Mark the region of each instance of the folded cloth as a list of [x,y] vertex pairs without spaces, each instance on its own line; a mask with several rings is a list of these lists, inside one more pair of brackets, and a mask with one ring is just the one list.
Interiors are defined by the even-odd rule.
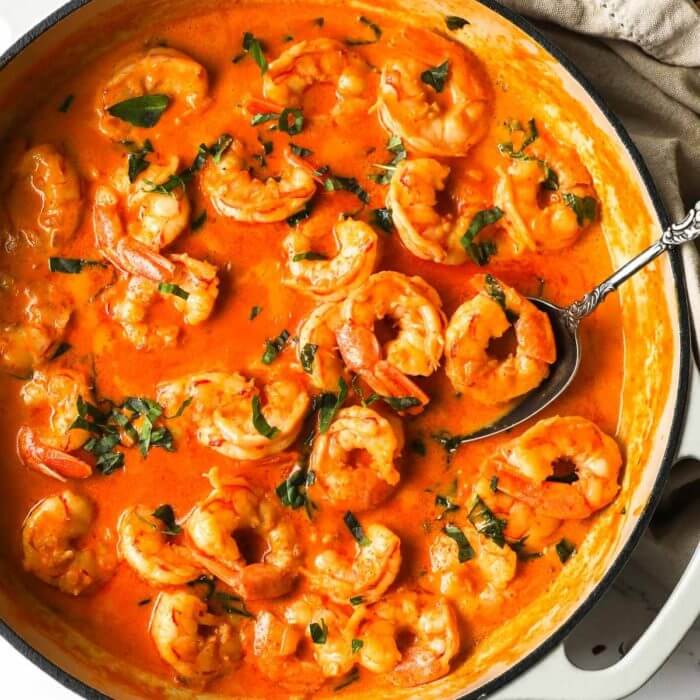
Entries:
[[[678,220],[700,197],[700,9],[689,0],[500,0],[503,4],[534,20],[538,28],[571,59],[590,81],[621,120],[645,159],[672,219]],[[674,586],[700,539],[700,462],[681,464],[673,471],[661,505],[640,547],[639,563],[670,590]],[[685,245],[683,255],[696,329],[700,326],[700,268],[696,249]]]

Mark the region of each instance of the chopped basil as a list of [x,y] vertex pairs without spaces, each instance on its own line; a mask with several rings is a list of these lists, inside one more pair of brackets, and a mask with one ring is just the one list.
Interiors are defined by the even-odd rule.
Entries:
[[290,135],[297,135],[302,131],[304,124],[304,118],[302,110],[299,108],[285,108],[279,115],[278,126],[279,130]]
[[290,336],[289,332],[285,328],[277,337],[266,341],[266,348],[262,357],[262,362],[267,365],[270,365],[284,348]]
[[374,163],[372,166],[381,172],[368,175],[372,180],[378,184],[388,184],[391,180],[394,171],[399,162],[404,161],[407,157],[407,153],[404,144],[399,136],[393,135],[387,140],[386,149],[394,156],[385,164]]
[[505,292],[498,280],[488,273],[485,278],[485,286],[487,294],[497,302],[504,311],[509,321],[513,322],[518,318],[508,308],[506,302],[506,297]]
[[343,517],[343,521],[355,540],[362,546],[370,545],[370,542],[358,520],[351,511],[347,511]]
[[171,416],[167,416],[167,419],[172,419],[180,417],[184,412],[188,406],[192,403],[194,397],[190,396],[182,402],[176,412]]
[[128,166],[128,176],[131,183],[135,181],[138,175],[149,167],[150,163],[146,158],[147,154],[153,152],[153,147],[150,140],[146,139],[140,149],[133,150],[129,153],[127,158]]
[[158,291],[164,294],[170,294],[178,297],[186,301],[190,296],[188,292],[181,287],[175,284],[171,283],[167,283],[163,282],[158,284]]
[[49,270],[53,272],[69,274],[77,274],[82,272],[84,268],[93,267],[105,267],[104,263],[100,261],[73,258],[49,257]]
[[421,456],[425,456],[427,452],[426,446],[422,439],[416,438],[409,443],[409,449],[416,454]]
[[53,353],[49,359],[54,360],[61,356],[70,350],[72,346],[66,342],[61,342]]
[[418,398],[412,396],[394,397],[388,396],[378,396],[378,398],[385,402],[393,409],[399,412],[407,410],[410,408],[422,405],[421,402]]
[[258,433],[271,440],[274,437],[279,433],[279,429],[270,425],[265,418],[262,412],[261,407],[260,397],[256,394],[252,399],[252,421],[254,426]]
[[443,519],[447,513],[454,512],[460,509],[460,506],[453,502],[449,496],[439,495],[439,494],[435,496],[435,505],[440,507],[444,509],[443,512],[436,518],[439,520]]
[[423,82],[433,88],[438,93],[442,92],[448,77],[449,69],[449,60],[447,60],[437,66],[427,69],[421,73],[420,77]]
[[378,25],[366,17],[364,16],[359,16],[358,21],[371,29],[374,36],[374,38],[370,40],[366,39],[361,39],[349,38],[345,40],[345,43],[350,46],[356,46],[372,44],[378,42],[382,35],[382,30]]
[[453,435],[444,430],[432,435],[433,439],[444,448],[448,455],[453,453],[463,444],[469,441],[469,435]]
[[212,159],[215,163],[219,163],[222,156],[231,145],[233,142],[233,137],[227,133],[223,133],[218,138],[211,146],[207,147],[207,150]]
[[498,491],[498,484],[499,480],[498,476],[495,475],[491,477],[489,484],[490,490],[495,493]]
[[378,208],[372,210],[372,223],[386,233],[391,233],[394,225],[392,215],[391,209],[387,208]]
[[306,251],[299,253],[295,254],[292,259],[293,262],[297,262],[305,260],[315,261],[324,260],[328,260],[327,256],[321,253],[316,252],[312,251]]
[[148,179],[144,179],[144,183],[148,187],[143,189],[144,192],[168,195],[172,196],[174,191],[180,187],[184,190],[191,174],[186,170],[179,174],[174,173],[169,176],[168,179],[161,183],[156,183]]
[[356,667],[351,670],[343,680],[332,688],[335,692],[339,691],[347,687],[353,683],[358,681],[360,676],[359,669]]
[[503,216],[503,211],[498,207],[492,207],[492,208],[480,211],[475,214],[467,230],[460,240],[461,244],[470,256],[474,262],[481,266],[485,265],[493,254],[496,252],[496,245],[491,241],[486,241],[478,243],[474,241],[475,237],[481,232],[483,228],[496,222]]
[[313,155],[313,151],[308,148],[300,146],[290,142],[289,146],[292,153],[299,157],[305,158]]
[[514,541],[508,541],[507,543],[511,549],[515,552],[518,560],[523,561],[527,561],[541,557],[543,553],[534,551],[527,551],[525,547],[527,536],[526,536]]
[[287,34],[282,37],[282,41],[286,43],[293,41],[294,38],[293,35],[291,35]]
[[323,27],[325,23],[325,18],[321,16],[316,18],[312,20],[313,24],[319,27]]
[[303,370],[310,375],[313,371],[313,365],[316,353],[318,349],[318,345],[310,343],[306,343],[303,347],[300,353],[300,358]]
[[315,474],[304,466],[298,466],[292,470],[285,480],[276,487],[275,492],[283,505],[294,510],[304,507],[309,518],[311,521],[316,506],[308,496],[308,487],[314,483],[315,479]]
[[359,596],[354,596],[349,599],[349,603],[353,606],[355,606],[363,604],[364,600],[363,596],[357,595]]
[[74,100],[74,94],[68,94],[59,106],[58,111],[64,113],[68,112]]
[[[499,143],[498,148],[499,152],[511,158],[523,160],[532,160],[532,157],[525,153],[525,149],[535,141],[539,137],[535,119],[528,120],[528,131],[519,149],[516,150],[512,142]],[[517,120],[512,120],[506,123],[507,128],[512,133],[515,131],[525,131],[521,123]]]
[[253,618],[254,616],[246,607],[244,602],[240,597],[224,591],[215,591],[213,597],[220,605],[224,613],[231,615],[236,615],[248,618]]
[[353,654],[357,653],[363,646],[363,641],[360,639],[353,638],[351,641],[351,649]]
[[182,528],[177,524],[173,508],[170,504],[165,504],[158,506],[152,514],[156,518],[162,522],[164,526],[163,530],[164,534],[173,536],[179,534]]
[[262,307],[256,305],[251,308],[251,309],[249,313],[249,320],[254,320],[262,311]]
[[589,196],[580,197],[572,193],[563,193],[562,197],[565,204],[571,208],[575,213],[577,218],[577,222],[579,226],[583,226],[586,221],[592,222],[595,220],[597,211],[597,200]]
[[443,529],[443,532],[449,537],[454,540],[458,547],[458,559],[460,563],[464,563],[472,559],[475,555],[474,550],[464,533],[460,528],[453,524],[446,524]]
[[297,212],[286,219],[288,225],[292,227],[296,227],[302,221],[310,217],[312,209],[312,205],[311,202],[307,202],[305,206]]
[[545,177],[544,181],[542,183],[542,187],[546,189],[551,191],[555,191],[559,189],[559,179],[557,173],[544,161],[540,161],[543,168]]
[[329,174],[324,181],[324,190],[332,192],[342,190],[347,191],[355,195],[365,204],[369,203],[369,195],[360,185],[356,178],[352,177],[345,177],[332,174]]
[[199,214],[191,221],[190,228],[193,232],[197,231],[205,225],[207,218],[207,214],[206,210],[204,210]]
[[143,607],[149,604],[152,600],[151,598],[147,598],[137,601],[137,606],[142,607]]
[[121,120],[138,127],[149,128],[155,126],[170,103],[170,99],[167,95],[161,94],[146,94],[122,101],[107,108],[109,114]]
[[279,113],[273,112],[264,112],[262,113],[258,113],[253,116],[250,122],[252,126],[256,126],[267,122],[279,119]]
[[315,644],[326,644],[328,633],[328,628],[322,617],[320,623],[312,622],[309,626],[310,635],[312,640]]
[[143,397],[129,397],[124,401],[122,408],[131,412],[131,416],[127,419],[121,414],[122,419],[128,420],[131,426],[138,417],[140,426],[137,432],[140,452],[144,458],[152,447],[159,447],[168,451],[173,451],[173,436],[168,428],[155,425],[156,421],[163,416],[163,409],[156,401]]
[[505,520],[496,517],[480,497],[477,495],[473,505],[469,513],[468,518],[474,526],[476,530],[496,543],[499,547],[503,547],[505,543],[504,531],[507,524]]
[[447,28],[453,31],[461,29],[465,26],[470,24],[470,22],[462,17],[449,15],[445,17],[445,21]]
[[210,600],[214,594],[216,586],[216,579],[212,576],[204,574],[186,583],[187,587],[206,586],[205,600]]
[[566,563],[575,551],[575,546],[565,538],[563,538],[555,545],[556,552],[562,564]]
[[249,32],[245,32],[243,36],[242,45],[243,53],[250,55],[259,67],[262,74],[266,72],[268,68],[268,64],[264,54],[264,50],[262,42]]
[[347,397],[347,384],[344,379],[340,376],[338,385],[340,390],[337,395],[331,392],[326,392],[320,395],[318,400],[319,420],[319,431],[324,434],[331,425],[333,419]]

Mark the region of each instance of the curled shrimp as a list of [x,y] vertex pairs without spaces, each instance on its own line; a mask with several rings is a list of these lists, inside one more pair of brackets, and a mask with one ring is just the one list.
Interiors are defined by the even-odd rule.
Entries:
[[79,370],[55,369],[42,371],[35,371],[31,380],[20,389],[23,402],[43,414],[48,409],[47,429],[37,430],[29,426],[24,426],[19,430],[17,440],[18,453],[24,465],[62,481],[68,478],[86,478],[92,475],[92,466],[70,453],[79,449],[89,439],[89,433],[83,429],[71,427],[78,416],[78,400],[82,398],[87,401],[93,400],[93,393],[85,373]]
[[385,526],[377,523],[371,523],[364,528],[368,542],[363,545],[355,543],[355,555],[350,561],[336,550],[326,550],[318,554],[314,559],[314,568],[308,575],[314,588],[328,596],[335,602],[347,604],[350,599],[356,596],[361,596],[363,604],[371,604],[380,599],[392,584],[398,574],[401,564],[400,538]]
[[42,144],[27,150],[22,156],[13,174],[14,181],[8,197],[8,211],[13,224],[17,230],[41,234],[47,237],[51,246],[67,242],[72,236],[80,223],[83,202],[80,179],[75,167],[69,158],[51,144]]
[[400,480],[400,473],[395,466],[403,447],[403,432],[400,422],[386,418],[372,409],[360,406],[351,406],[340,410],[328,430],[316,437],[310,457],[310,469],[316,475],[312,489],[321,491],[325,502],[336,508],[360,511],[374,507],[384,500]]
[[202,685],[225,672],[242,657],[242,648],[239,632],[231,622],[210,612],[206,603],[191,592],[181,591],[161,592],[155,601],[150,622],[149,631],[161,658],[172,667],[179,677],[189,682]]
[[[398,135],[412,149],[429,155],[444,156],[463,156],[484,137],[489,127],[488,108],[490,89],[485,73],[478,59],[471,51],[432,32],[407,29],[406,36],[408,47],[404,54],[389,59],[383,66],[379,86],[378,115],[383,126],[391,134]],[[445,87],[438,90],[422,79],[426,71],[438,69],[446,65]]]
[[339,303],[326,303],[316,307],[307,318],[303,320],[298,330],[299,341],[297,347],[298,360],[309,374],[312,384],[317,388],[326,391],[334,391],[338,388],[340,378],[346,378],[345,368],[337,348],[336,333],[341,323],[341,311]]
[[[279,379],[270,381],[259,389],[254,379],[248,379],[237,373],[209,372],[189,375],[179,379],[160,383],[157,388],[157,401],[173,414],[187,398],[193,399],[187,413],[196,430],[199,442],[233,459],[246,460],[256,460],[279,453],[293,443],[302,427],[310,401],[308,395],[296,379]],[[271,430],[264,434],[257,428],[254,420],[256,404]]]
[[116,558],[108,535],[89,537],[95,518],[95,504],[84,496],[68,491],[42,499],[32,507],[22,526],[23,567],[46,583],[74,596],[91,591],[111,577],[116,565]]
[[[504,213],[501,224],[512,241],[515,253],[543,250],[558,250],[572,245],[597,216],[598,203],[590,175],[574,149],[558,143],[548,134],[541,130],[533,143],[522,150],[526,157],[512,158],[506,168],[499,168],[499,179],[494,192],[495,203]],[[556,181],[552,181],[552,173],[556,173]]]
[[618,479],[622,464],[622,457],[617,443],[590,421],[581,417],[562,417],[556,416],[537,423],[502,449],[500,455],[502,461],[496,472],[499,490],[527,504],[543,516],[562,519],[584,519],[613,501],[619,489]]
[[317,38],[296,43],[284,51],[278,58],[271,62],[263,78],[263,94],[266,99],[283,106],[300,106],[305,91],[314,85],[322,83],[333,83],[336,87],[336,102],[331,113],[337,121],[365,115],[373,100],[368,94],[369,88],[370,67],[359,55],[340,42],[329,38]]
[[[243,478],[223,479],[218,470],[212,470],[208,475],[214,489],[208,497],[196,505],[187,520],[186,529],[193,555],[204,567],[231,587],[245,599],[275,598],[288,593],[295,581],[299,562],[300,550],[293,525],[283,517],[278,505],[270,499],[264,498]],[[265,549],[260,562],[249,562],[235,538],[237,534],[252,530],[264,543]]]
[[134,126],[110,114],[109,109],[120,102],[146,95],[165,95],[175,102],[174,108],[178,117],[183,116],[201,107],[205,103],[209,87],[207,72],[203,66],[187,55],[177,50],[165,47],[157,47],[133,54],[117,65],[115,72],[100,92],[97,102],[97,109],[99,120],[99,127],[103,134],[116,141],[125,140],[133,132]]
[[[376,673],[387,673],[390,680],[398,686],[413,687],[440,678],[449,672],[451,659],[459,652],[460,636],[456,614],[445,597],[405,590],[401,590],[392,594],[371,608],[358,636],[364,642],[360,652],[360,662],[362,666]],[[406,636],[406,632],[410,633],[412,640],[407,648],[399,648],[398,639]]]
[[313,196],[316,190],[316,184],[309,169],[300,165],[294,158],[289,151],[285,151],[285,163],[278,177],[270,177],[263,181],[252,176],[243,144],[235,139],[217,163],[211,158],[202,172],[201,185],[204,191],[209,197],[213,206],[220,215],[244,222],[256,222],[260,223],[279,222],[300,211]]
[[283,280],[285,284],[311,296],[329,301],[335,301],[345,298],[349,292],[365,282],[374,269],[377,257],[378,237],[369,225],[351,218],[341,217],[332,228],[336,251],[335,255],[329,259],[309,259],[307,254],[313,251],[313,238],[306,227],[295,227],[287,236],[283,244],[287,254],[288,275]]
[[469,225],[469,219],[465,216],[440,215],[436,210],[437,194],[445,189],[445,183],[450,171],[449,167],[429,158],[419,158],[400,162],[395,169],[387,195],[387,206],[391,209],[393,222],[402,241],[409,251],[419,258],[445,264],[457,265],[466,262],[467,253],[460,241]]
[[[343,305],[343,323],[337,333],[338,346],[347,367],[358,374],[379,394],[394,397],[412,396],[424,406],[430,399],[407,375],[430,376],[439,365],[444,346],[445,317],[441,310],[441,301],[436,291],[420,277],[410,277],[398,272],[384,271],[372,275],[362,286],[350,293]],[[396,337],[383,344],[377,339],[374,329],[375,322],[387,317],[399,328]],[[420,412],[421,405],[407,411]]]
[[[549,365],[556,360],[556,347],[549,318],[515,290],[489,275],[477,275],[471,281],[478,294],[458,307],[447,325],[445,348],[446,372],[455,389],[484,404],[490,405],[505,402],[522,395],[538,386],[549,374]],[[503,360],[489,354],[489,341],[502,337],[512,326],[517,340],[516,350]]]
[[153,515],[152,509],[144,505],[137,505],[122,511],[117,524],[118,538],[118,554],[142,579],[155,586],[171,586],[182,585],[195,579],[203,573],[203,568],[194,561],[189,550],[184,546],[173,541],[171,536],[165,532],[166,526],[161,520]]

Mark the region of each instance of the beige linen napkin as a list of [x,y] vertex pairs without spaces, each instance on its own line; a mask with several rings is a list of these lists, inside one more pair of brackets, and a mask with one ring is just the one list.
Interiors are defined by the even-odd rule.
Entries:
[[[534,20],[539,29],[567,54],[592,83],[621,120],[644,157],[671,217],[677,220],[700,198],[700,9],[689,0],[500,0],[504,4]],[[698,463],[683,463],[674,470],[662,502],[636,555],[638,562],[669,589],[675,584],[700,539],[700,467]],[[697,251],[686,245],[683,255],[696,328],[700,326],[700,280]]]

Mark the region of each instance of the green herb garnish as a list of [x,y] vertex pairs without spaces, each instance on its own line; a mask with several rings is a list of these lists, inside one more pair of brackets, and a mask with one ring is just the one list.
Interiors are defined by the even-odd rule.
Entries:
[[592,222],[595,220],[597,211],[597,200],[589,196],[580,197],[572,193],[562,193],[563,202],[575,212],[577,219],[578,226],[583,226],[586,221]]
[[435,497],[435,505],[440,507],[444,509],[443,512],[436,518],[439,520],[443,519],[447,513],[458,511],[460,507],[448,496],[438,494]]
[[382,29],[375,23],[366,17],[364,16],[359,16],[358,21],[371,29],[374,36],[374,39],[361,39],[349,38],[344,41],[349,46],[356,46],[367,45],[375,43],[382,37]]
[[442,92],[448,77],[449,69],[449,61],[447,60],[437,66],[427,69],[421,73],[420,77],[423,82],[433,88],[438,93]]
[[448,29],[452,31],[459,30],[465,26],[470,24],[470,22],[462,17],[449,15],[445,17],[445,22]]
[[355,638],[354,637],[351,641],[351,649],[353,654],[357,653],[363,646],[363,641],[359,639]]
[[68,112],[74,100],[74,94],[68,94],[59,106],[58,111],[64,113]]
[[454,540],[458,547],[458,559],[461,564],[472,559],[475,555],[474,550],[463,531],[454,524],[448,523],[443,528],[443,532],[449,537]]
[[290,336],[289,332],[285,328],[277,337],[266,341],[266,348],[262,356],[262,362],[267,365],[270,365],[284,348]]
[[295,254],[292,258],[292,262],[297,262],[307,260],[313,261],[326,260],[328,259],[326,255],[317,252],[311,251],[307,251]]
[[249,320],[254,320],[262,311],[262,307],[256,305],[252,307],[249,313]]
[[378,184],[388,184],[391,180],[396,167],[399,163],[407,158],[407,153],[404,145],[400,137],[393,135],[387,140],[386,149],[394,156],[385,164],[374,163],[372,167],[377,169],[381,172],[369,174],[369,178]]
[[483,228],[496,222],[503,216],[503,211],[498,207],[492,207],[492,208],[480,211],[475,214],[467,230],[460,240],[461,244],[470,256],[474,262],[481,266],[485,265],[493,254],[496,252],[496,245],[491,241],[486,241],[478,243],[474,241],[475,237],[480,233]]
[[158,506],[152,514],[156,518],[162,522],[164,526],[163,533],[167,535],[174,536],[180,533],[182,528],[177,524],[173,508],[170,504],[165,504]]
[[191,221],[190,228],[192,232],[194,232],[202,228],[206,222],[207,218],[207,214],[206,210],[204,210],[199,214]]
[[[262,42],[249,32],[245,32],[243,36],[242,45],[242,51],[243,55],[250,55],[260,68],[261,74],[264,74],[268,68],[268,64],[264,52],[264,48]],[[240,53],[236,58],[241,55]]]
[[122,101],[107,108],[108,113],[112,116],[138,127],[147,128],[155,126],[170,103],[170,99],[167,95],[161,94],[146,94]]
[[306,343],[301,350],[300,355],[300,359],[304,372],[311,374],[313,371],[313,365],[316,353],[318,350],[318,345],[310,343]]
[[279,115],[278,126],[279,130],[290,135],[297,135],[302,131],[304,123],[304,118],[302,110],[299,108],[285,108]]
[[327,640],[328,633],[328,629],[325,622],[322,618],[320,624],[315,622],[311,623],[309,626],[310,635],[312,640],[315,644],[325,644]]
[[252,421],[254,426],[258,433],[271,440],[274,437],[279,433],[279,429],[270,425],[265,418],[262,412],[260,398],[257,394],[252,399]]
[[353,606],[355,606],[363,604],[364,600],[363,596],[357,595],[359,596],[354,596],[349,599],[349,603]]
[[391,233],[394,226],[391,209],[387,208],[378,208],[372,210],[372,223],[386,233]]
[[348,387],[344,379],[340,376],[338,385],[339,389],[338,394],[327,392],[321,394],[318,400],[319,422],[319,431],[324,434],[331,425],[333,419],[347,397]]
[[164,294],[170,294],[178,297],[184,300],[188,299],[190,295],[189,293],[181,287],[175,284],[162,282],[158,286],[158,291]]
[[304,147],[300,146],[290,142],[289,145],[291,152],[295,155],[302,158],[310,157],[314,153],[311,149]]
[[49,270],[52,272],[70,274],[77,274],[82,272],[85,268],[92,267],[105,267],[104,263],[100,261],[74,258],[49,257]]
[[343,521],[355,540],[362,546],[367,546],[370,542],[358,520],[351,511],[347,511],[343,517]]
[[575,546],[565,538],[563,538],[555,545],[556,552],[562,564],[566,563],[575,551]]
[[503,547],[505,543],[504,531],[507,524],[505,520],[496,517],[480,497],[477,495],[473,505],[467,517],[474,526],[476,530],[496,543],[499,547]]
[[312,210],[312,206],[311,202],[307,202],[305,206],[297,212],[286,219],[287,223],[290,227],[296,227],[302,221],[310,217]]

